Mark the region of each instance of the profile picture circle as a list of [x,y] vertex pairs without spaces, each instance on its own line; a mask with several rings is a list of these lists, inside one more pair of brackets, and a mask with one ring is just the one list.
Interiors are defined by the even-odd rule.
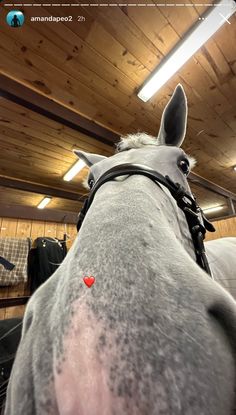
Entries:
[[7,24],[11,27],[15,28],[20,27],[23,25],[24,21],[24,15],[21,11],[17,10],[13,10],[9,12],[6,17]]

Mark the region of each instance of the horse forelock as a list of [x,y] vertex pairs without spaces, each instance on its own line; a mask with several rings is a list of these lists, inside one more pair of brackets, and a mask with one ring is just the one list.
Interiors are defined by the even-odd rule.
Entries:
[[[144,147],[149,145],[159,146],[161,145],[158,139],[158,138],[155,137],[146,133],[144,133],[138,132],[140,133],[133,134],[129,134],[125,136],[121,136],[120,141],[116,144],[117,152],[122,152],[131,149],[136,149]],[[186,154],[187,157],[189,162],[190,168],[191,171],[195,166],[197,162],[195,158]]]
[[147,145],[153,145],[157,146],[160,144],[157,139],[157,138],[146,133],[143,133],[139,132],[134,134],[129,134],[125,136],[121,136],[120,141],[116,144],[117,150],[117,152],[121,152],[130,149],[135,149],[143,147]]

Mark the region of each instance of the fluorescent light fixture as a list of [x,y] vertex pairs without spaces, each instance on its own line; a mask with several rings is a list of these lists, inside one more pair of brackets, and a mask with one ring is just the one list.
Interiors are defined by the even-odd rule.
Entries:
[[51,197],[45,197],[39,204],[37,207],[39,209],[44,209],[47,204],[51,201]]
[[209,38],[225,23],[229,24],[228,19],[236,12],[236,4],[234,0],[221,0],[220,2],[215,4],[203,15],[205,18],[195,25],[186,37],[176,45],[172,52],[168,55],[154,72],[150,79],[146,83],[138,93],[138,97],[145,102],[149,100],[184,64],[188,61]]
[[203,210],[204,213],[210,213],[218,211],[223,209],[225,207],[223,206],[217,206],[215,207],[204,209]]
[[86,163],[82,160],[81,159],[77,161],[64,176],[63,179],[65,181],[71,181],[86,165]]

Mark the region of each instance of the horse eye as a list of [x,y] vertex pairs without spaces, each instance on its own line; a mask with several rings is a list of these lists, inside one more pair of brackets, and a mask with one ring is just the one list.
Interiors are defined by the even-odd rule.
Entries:
[[189,172],[190,168],[189,169],[189,164],[188,160],[180,160],[178,164],[179,167],[186,176]]

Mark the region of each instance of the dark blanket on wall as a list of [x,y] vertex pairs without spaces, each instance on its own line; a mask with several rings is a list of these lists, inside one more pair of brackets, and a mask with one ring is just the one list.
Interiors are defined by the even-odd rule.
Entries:
[[30,283],[31,294],[54,273],[60,264],[66,256],[67,250],[65,241],[58,240],[53,238],[45,237],[40,237],[35,240],[32,248],[29,253],[28,260],[28,275]]

